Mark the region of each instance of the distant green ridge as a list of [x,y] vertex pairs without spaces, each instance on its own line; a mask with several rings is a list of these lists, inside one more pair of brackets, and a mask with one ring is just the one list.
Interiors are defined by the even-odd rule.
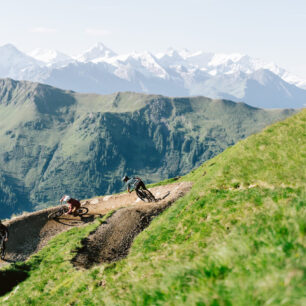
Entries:
[[191,192],[176,202],[135,239],[127,258],[116,263],[104,264],[85,271],[76,271],[68,260],[74,256],[72,251],[95,225],[80,229],[73,229],[54,238],[47,246],[24,265],[16,265],[6,269],[17,270],[29,269],[29,278],[19,284],[18,289],[3,297],[0,301],[3,305],[39,304],[52,305],[58,304],[83,305],[301,305],[305,304],[306,192],[305,168],[306,162],[306,109],[284,121],[270,126],[263,131],[240,142],[204,164],[181,179],[194,182]]
[[238,141],[276,121],[281,120],[294,113],[294,110],[265,110],[254,108],[242,103],[236,103],[225,100],[214,100],[204,97],[182,98],[171,98],[155,95],[149,95],[127,92],[108,95],[80,94],[37,83],[7,79],[0,79],[0,201],[1,208],[0,218],[23,212],[55,205],[62,194],[70,194],[77,198],[86,198],[98,195],[108,194],[122,190],[121,178],[125,174],[141,176],[147,183],[155,182],[172,177],[185,174],[208,159],[218,154]]

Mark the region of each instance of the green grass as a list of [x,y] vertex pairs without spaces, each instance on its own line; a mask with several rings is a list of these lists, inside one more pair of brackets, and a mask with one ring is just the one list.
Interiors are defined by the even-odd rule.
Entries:
[[[87,226],[74,228],[58,235],[49,242],[48,245],[39,252],[31,257],[26,263],[15,263],[4,269],[4,271],[24,271],[29,273],[28,282],[21,283],[14,298],[21,298],[21,304],[56,304],[59,298],[63,301],[60,303],[71,303],[80,297],[87,286],[83,284],[89,279],[95,279],[95,272],[91,271],[86,273],[82,271],[78,271],[71,265],[70,261],[75,255],[74,251],[78,249],[81,245],[81,240],[85,238],[115,212],[111,210],[108,214],[101,218],[96,219],[93,223]],[[76,283],[82,282],[81,286],[76,285],[73,289],[72,283]],[[29,290],[31,292],[27,297],[23,294]],[[8,298],[8,304],[13,303]],[[70,292],[67,297],[65,291]],[[73,292],[73,297],[69,296]]]
[[305,254],[306,212],[305,208],[306,190],[305,186],[306,144],[306,110],[282,122],[277,123],[239,143],[180,179],[194,182],[191,192],[176,202],[136,238],[127,258],[116,263],[104,264],[85,271],[74,270],[69,260],[73,257],[72,251],[80,244],[80,240],[97,226],[98,222],[83,228],[77,228],[56,237],[41,251],[29,259],[26,264],[30,269],[30,275],[6,301],[1,298],[0,303],[12,305],[177,305],[301,305],[306,303],[305,288],[305,275],[306,269]]
[[172,183],[176,183],[179,179],[181,177],[174,177],[176,178],[172,178],[161,181],[156,183],[148,184],[147,187],[151,188],[161,186],[167,185]]

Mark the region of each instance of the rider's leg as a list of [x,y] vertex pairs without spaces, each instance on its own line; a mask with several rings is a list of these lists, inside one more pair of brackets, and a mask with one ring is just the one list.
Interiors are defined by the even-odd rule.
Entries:
[[77,214],[77,210],[76,212],[77,209],[74,205],[71,211],[71,215],[72,213],[75,217]]
[[154,200],[155,202],[156,200],[156,199],[154,195],[150,192],[150,189],[149,191],[143,183],[143,189],[147,191],[151,196]]
[[141,180],[137,185],[138,189],[141,188],[142,189],[146,189],[145,185]]
[[143,198],[143,193],[141,189],[141,185],[139,184],[138,183],[135,187],[135,191],[138,197],[141,199]]
[[138,188],[142,188],[142,189],[147,191],[151,196],[154,200],[155,202],[156,200],[153,194],[146,188],[145,184],[141,181],[138,186],[140,187]]
[[135,186],[135,189],[136,195],[137,193],[140,189],[140,188],[139,184]]
[[77,216],[78,214],[77,210],[81,207],[81,206],[80,202],[79,204],[74,205],[72,209],[72,212],[74,216]]
[[67,214],[72,214],[72,210],[73,208],[72,204],[68,203],[68,209]]

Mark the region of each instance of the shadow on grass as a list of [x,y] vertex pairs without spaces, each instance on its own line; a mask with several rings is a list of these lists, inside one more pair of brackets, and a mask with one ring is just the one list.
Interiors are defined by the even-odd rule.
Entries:
[[25,264],[20,264],[22,265],[14,265],[9,269],[5,269],[7,270],[0,271],[0,285],[1,283],[0,290],[0,296],[2,296],[11,291],[14,287],[28,278],[29,276],[30,267],[29,266]]

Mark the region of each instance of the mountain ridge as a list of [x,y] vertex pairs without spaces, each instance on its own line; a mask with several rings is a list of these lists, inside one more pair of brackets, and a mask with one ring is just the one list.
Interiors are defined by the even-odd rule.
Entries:
[[[147,51],[143,52],[136,52],[120,56],[100,42],[97,45],[74,58],[58,56],[58,62],[55,55],[51,56],[49,62],[43,62],[30,57],[19,51],[14,47],[15,51],[10,53],[12,46],[7,45],[0,47],[0,77],[10,77],[14,79],[37,81],[64,89],[90,93],[107,94],[120,91],[131,91],[170,96],[185,96],[204,95],[213,98],[229,98],[237,102],[243,101],[248,104],[259,107],[264,105],[258,104],[255,93],[244,84],[258,71],[264,69],[268,81],[263,86],[255,79],[258,93],[265,98],[265,108],[289,107],[302,108],[306,102],[306,85],[295,76],[272,63],[268,63],[240,54],[220,54],[171,50],[162,54],[153,54]],[[281,103],[275,97],[283,96]],[[19,60],[15,58],[16,49],[18,54]],[[282,86],[274,86],[277,81]],[[268,91],[272,95],[265,96]],[[38,55],[37,59],[43,59]]]

